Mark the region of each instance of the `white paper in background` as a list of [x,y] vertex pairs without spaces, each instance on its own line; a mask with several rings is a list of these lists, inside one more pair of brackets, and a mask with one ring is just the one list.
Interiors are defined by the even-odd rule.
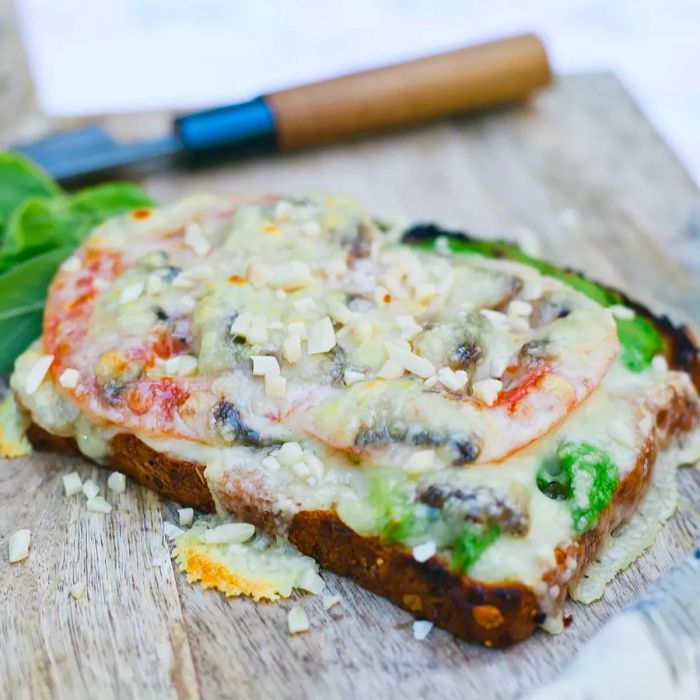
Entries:
[[383,0],[161,0],[15,0],[40,104],[50,115],[67,116],[167,108],[190,109],[238,101],[283,87],[415,57],[521,31],[537,31],[546,42],[556,71],[615,70],[700,182],[700,2],[696,0]]

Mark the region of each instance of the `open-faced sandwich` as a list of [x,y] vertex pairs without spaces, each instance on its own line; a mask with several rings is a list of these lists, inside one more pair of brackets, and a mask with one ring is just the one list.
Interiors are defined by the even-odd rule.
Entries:
[[200,196],[158,209],[140,209],[102,224],[62,266],[49,289],[42,337],[18,359],[10,384],[32,423],[28,433],[35,446],[80,453],[123,472],[163,495],[204,512],[220,511],[274,538],[283,539],[321,564],[466,639],[500,647],[525,638],[540,624],[551,629],[558,625],[567,591],[574,591],[609,534],[641,506],[657,464],[698,456],[678,452],[678,445],[689,447],[700,417],[698,355],[689,335],[616,292],[531,257],[512,245],[478,240],[429,226],[400,227],[369,218],[355,203],[340,195],[246,200]]

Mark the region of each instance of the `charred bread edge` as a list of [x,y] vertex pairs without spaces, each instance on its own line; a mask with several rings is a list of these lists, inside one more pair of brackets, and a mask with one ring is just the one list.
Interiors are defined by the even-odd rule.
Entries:
[[[358,534],[345,525],[333,511],[304,511],[293,516],[288,539],[304,553],[315,558],[321,566],[340,575],[349,576],[360,585],[387,598],[415,615],[432,621],[463,639],[495,647],[506,647],[531,635],[543,618],[533,589],[519,582],[485,583],[452,573],[447,563],[436,556],[424,563],[417,562],[406,547]],[[568,588],[562,576],[569,555],[576,555],[576,568],[570,582],[577,582],[609,533],[630,515],[649,487],[657,451],[676,435],[698,426],[698,405],[690,405],[683,397],[675,396],[671,403],[658,412],[656,439],[648,440],[641,450],[634,468],[618,485],[612,501],[601,514],[596,524],[575,543],[573,551],[557,551],[558,567],[545,575],[545,581],[553,586],[563,581],[555,602],[563,602]],[[205,480],[203,465],[172,458],[149,447],[132,434],[118,434],[113,438],[108,463],[148,488],[166,497],[204,512],[214,512],[214,502]],[[625,304],[653,322],[662,337],[669,366],[687,373],[700,391],[700,358],[694,336],[687,327],[674,325],[666,315],[655,316],[649,309],[616,290]],[[26,433],[36,449],[81,455],[75,439],[53,435],[33,422]],[[271,514],[247,502],[241,505],[240,515],[264,530],[270,528]]]

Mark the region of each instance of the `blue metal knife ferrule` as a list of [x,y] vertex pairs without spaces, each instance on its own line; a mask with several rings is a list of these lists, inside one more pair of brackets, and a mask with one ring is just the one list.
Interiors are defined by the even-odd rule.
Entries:
[[186,115],[177,119],[175,123],[176,130],[185,149],[191,152],[208,151],[219,149],[247,153],[255,153],[275,150],[277,146],[277,135],[274,114],[264,98],[260,97],[247,102]]

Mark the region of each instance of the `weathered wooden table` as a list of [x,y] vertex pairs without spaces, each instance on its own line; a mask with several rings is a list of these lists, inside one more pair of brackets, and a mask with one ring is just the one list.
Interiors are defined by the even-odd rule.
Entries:
[[[60,475],[74,469],[106,486],[106,474],[84,460],[37,454],[22,460],[0,462],[0,697],[17,698],[352,698],[356,697],[511,698],[554,675],[606,619],[635,598],[700,539],[698,471],[685,469],[680,476],[683,495],[679,511],[650,551],[615,581],[602,601],[588,607],[570,605],[574,625],[557,638],[541,633],[512,650],[492,651],[465,644],[436,628],[423,643],[413,640],[409,615],[345,580],[326,574],[329,588],[342,594],[343,602],[327,614],[311,596],[303,600],[313,625],[307,634],[289,638],[285,627],[289,603],[260,605],[191,587],[164,557],[163,521],[173,518],[173,507],[131,482],[110,516],[88,513],[79,498],[65,499]],[[146,178],[143,185],[161,202],[199,190],[292,192],[311,189],[346,191],[364,200],[372,211],[440,222],[491,236],[514,238],[526,229],[537,234],[547,257],[591,271],[596,277],[626,289],[654,307],[700,324],[700,194],[614,78],[590,75],[563,79],[529,105],[297,155],[224,165],[194,173],[163,173]],[[9,534],[22,526],[32,529],[32,547],[28,560],[10,566],[6,555]],[[77,580],[88,583],[85,598],[75,601],[68,591]],[[122,128],[137,134],[147,121],[123,118]]]

